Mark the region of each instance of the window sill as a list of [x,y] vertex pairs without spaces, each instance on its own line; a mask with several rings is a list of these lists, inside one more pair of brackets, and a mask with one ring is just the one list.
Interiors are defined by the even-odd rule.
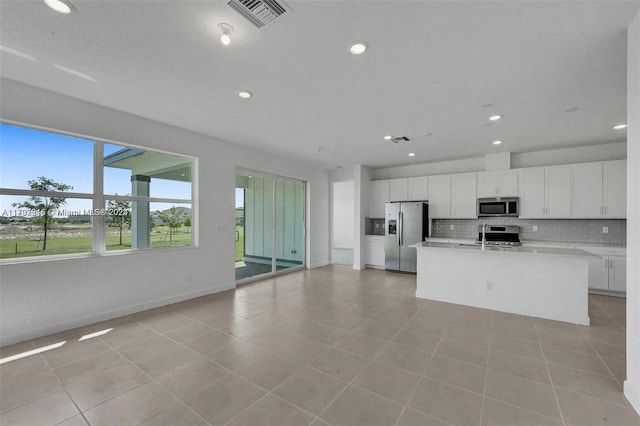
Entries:
[[112,251],[100,254],[90,252],[84,253],[49,255],[37,256],[18,258],[12,258],[0,259],[0,266],[8,265],[34,263],[37,262],[46,262],[68,260],[80,259],[97,258],[147,253],[161,253],[173,251],[182,251],[186,250],[197,249],[198,247],[194,245],[189,245],[187,246],[165,247],[146,249],[133,249]]

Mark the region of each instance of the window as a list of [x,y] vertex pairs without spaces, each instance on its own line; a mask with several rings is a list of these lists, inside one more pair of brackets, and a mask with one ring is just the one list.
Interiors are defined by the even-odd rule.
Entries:
[[0,123],[0,259],[89,252],[100,254],[111,251],[192,245],[194,220],[192,176],[195,160],[187,157],[104,142]]

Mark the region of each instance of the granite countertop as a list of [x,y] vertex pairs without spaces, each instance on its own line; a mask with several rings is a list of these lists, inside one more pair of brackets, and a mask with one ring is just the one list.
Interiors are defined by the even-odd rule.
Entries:
[[[569,241],[565,242],[529,240],[522,240],[522,246],[548,246],[553,247],[576,248],[589,248],[587,247],[600,248],[626,249],[626,244],[596,243],[574,242]],[[455,238],[436,237],[432,238],[428,238],[424,241],[437,242],[464,243],[472,244],[476,241],[473,239],[463,239]]]
[[[484,252],[492,252],[496,253],[500,252],[516,254],[568,256],[575,257],[593,258],[598,256],[576,248],[554,247],[537,247],[524,245],[515,247],[502,247],[486,246]],[[419,249],[427,248],[434,249],[443,249],[468,251],[483,252],[481,246],[471,243],[448,243],[440,242],[426,241],[409,246]]]

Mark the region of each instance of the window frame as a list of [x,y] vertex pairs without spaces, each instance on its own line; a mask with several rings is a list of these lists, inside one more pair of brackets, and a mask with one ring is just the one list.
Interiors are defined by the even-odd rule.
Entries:
[[[64,254],[56,254],[7,258],[0,259],[0,265],[69,259],[122,255],[136,253],[143,253],[193,249],[199,246],[198,235],[199,224],[198,217],[198,182],[199,172],[198,157],[127,143],[44,127],[0,118],[0,125],[7,125],[83,139],[93,143],[93,193],[74,192],[38,191],[27,189],[0,188],[0,196],[28,196],[57,197],[92,200],[92,207],[93,211],[105,209],[107,200],[136,202],[190,204],[192,213],[191,220],[191,243],[187,245],[163,247],[151,247],[139,249],[132,248],[119,250],[107,251],[106,246],[106,238],[107,224],[105,215],[92,215],[92,251]],[[159,197],[149,197],[126,195],[111,195],[104,192],[104,143],[131,148],[184,158],[191,162],[191,199],[186,199]]]

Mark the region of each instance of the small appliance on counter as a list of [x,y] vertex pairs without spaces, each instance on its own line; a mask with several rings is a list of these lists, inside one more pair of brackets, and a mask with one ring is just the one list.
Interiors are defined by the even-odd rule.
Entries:
[[[477,244],[482,244],[483,236],[486,245],[491,246],[507,247],[520,246],[521,244],[519,237],[520,227],[511,225],[478,225],[478,236],[475,242]],[[483,227],[485,228],[483,233]]]
[[417,259],[417,249],[408,246],[424,241],[429,235],[430,223],[428,209],[428,202],[427,201],[399,202],[386,203],[385,208],[385,270],[416,273]]
[[519,197],[498,197],[496,198],[477,198],[477,217],[517,217],[519,214]]

